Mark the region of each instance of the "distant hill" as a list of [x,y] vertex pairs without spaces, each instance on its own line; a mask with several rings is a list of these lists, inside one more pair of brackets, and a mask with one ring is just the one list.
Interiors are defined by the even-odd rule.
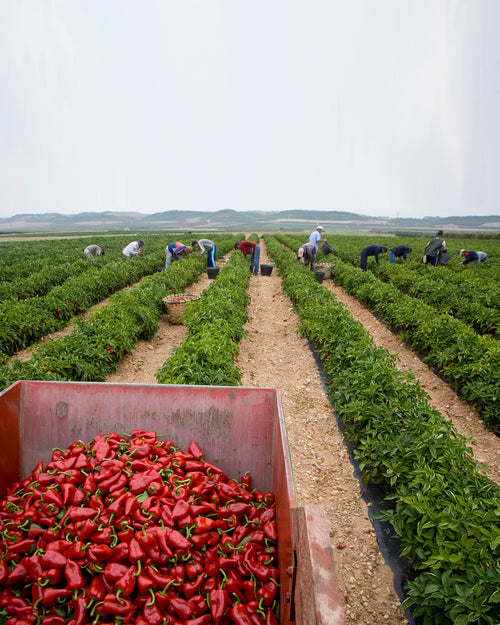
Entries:
[[135,212],[115,212],[109,211],[97,213],[85,212],[74,215],[55,213],[15,215],[9,218],[0,218],[0,233],[75,232],[126,230],[140,231],[149,230],[174,230],[205,231],[214,230],[243,231],[254,230],[258,232],[280,230],[308,230],[320,224],[328,231],[350,231],[354,232],[395,231],[415,232],[442,229],[451,232],[500,232],[500,216],[432,217],[425,217],[421,219],[399,218],[371,217],[365,215],[341,211],[297,210],[273,211],[238,211],[229,209],[211,212],[205,211],[172,210],[148,215]]

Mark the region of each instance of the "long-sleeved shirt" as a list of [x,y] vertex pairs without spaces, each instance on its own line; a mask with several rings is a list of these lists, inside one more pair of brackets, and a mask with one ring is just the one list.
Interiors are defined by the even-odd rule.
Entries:
[[463,264],[467,264],[471,262],[478,261],[480,257],[479,257],[478,253],[472,250],[467,250],[463,255],[464,257]]
[[134,256],[138,256],[141,251],[141,247],[140,247],[138,242],[134,241],[129,244],[124,248],[122,252],[126,257],[130,258]]
[[[303,252],[302,258],[311,262],[314,262],[316,257],[317,249],[316,245],[312,243],[309,243],[305,244],[299,248],[299,253],[302,248]],[[300,259],[300,257],[298,254],[298,259]]]
[[378,257],[381,252],[383,248],[384,247],[376,244],[372,244],[364,248],[361,252],[361,258],[365,258],[369,256],[375,256],[375,259],[378,264]]
[[405,260],[408,254],[410,249],[408,246],[404,245],[397,245],[390,249],[390,253],[391,251],[393,253],[395,257],[403,257]]
[[249,254],[253,254],[255,250],[256,244],[256,243],[249,241],[241,241],[240,244],[239,248],[245,257]]
[[180,256],[185,252],[186,246],[180,242],[176,242],[172,243],[167,246],[167,250],[172,254],[172,258],[176,260],[178,260]]
[[206,239],[201,239],[197,241],[202,255],[215,247],[215,243],[213,241]]

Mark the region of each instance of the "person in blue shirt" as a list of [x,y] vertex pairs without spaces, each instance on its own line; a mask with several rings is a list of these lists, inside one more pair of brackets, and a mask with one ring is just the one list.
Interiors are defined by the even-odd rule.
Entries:
[[373,244],[366,247],[361,251],[360,260],[360,267],[363,271],[367,271],[367,260],[369,256],[374,256],[377,264],[379,264],[378,258],[380,253],[386,253],[388,248],[375,244]]
[[464,265],[471,263],[476,266],[480,262],[485,262],[487,259],[487,254],[483,252],[479,251],[477,252],[473,250],[469,250],[461,249],[459,254],[465,259],[459,264]]
[[395,264],[397,258],[401,258],[405,261],[408,254],[412,252],[411,248],[405,245],[398,245],[389,249],[389,259],[391,264]]
[[309,243],[315,244],[316,248],[320,247],[318,243],[326,241],[326,239],[321,238],[321,234],[323,231],[323,227],[319,225],[320,226],[317,226],[316,230],[312,232],[309,238]]

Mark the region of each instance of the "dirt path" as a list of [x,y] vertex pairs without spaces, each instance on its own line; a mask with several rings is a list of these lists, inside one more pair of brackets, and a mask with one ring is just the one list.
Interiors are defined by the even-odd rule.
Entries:
[[[299,322],[288,297],[281,292],[281,281],[275,269],[270,277],[252,276],[249,291],[251,298],[247,337],[241,342],[238,363],[243,375],[242,386],[280,388],[299,505],[322,505],[326,513],[348,625],[398,625],[408,623],[394,589],[392,571],[383,561],[360,489],[319,374],[314,358],[305,340],[297,332]],[[500,481],[500,439],[486,430],[477,415],[438,377],[410,351],[371,313],[331,281],[324,281],[324,286],[332,291],[335,295],[370,332],[376,343],[399,355],[401,368],[411,369],[429,394],[430,400],[442,413],[452,419],[459,432],[472,437],[471,446],[477,458],[489,468],[488,473],[493,480]],[[106,378],[106,382],[156,384],[155,373],[186,336],[186,328],[181,325],[170,325],[163,314],[159,322],[159,330],[151,340],[139,342],[131,354]],[[199,281],[188,289],[198,295],[212,283],[204,272]],[[271,262],[261,241],[263,264]],[[50,336],[49,340],[70,330]]]

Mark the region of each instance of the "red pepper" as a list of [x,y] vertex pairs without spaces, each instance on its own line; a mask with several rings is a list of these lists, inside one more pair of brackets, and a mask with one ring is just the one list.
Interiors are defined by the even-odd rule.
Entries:
[[8,552],[18,554],[23,554],[29,552],[36,543],[36,539],[26,538],[8,546]]
[[116,582],[115,589],[117,593],[120,589],[123,595],[127,597],[131,594],[134,589],[135,585],[136,578],[135,573],[135,566],[130,566],[126,573]]
[[48,549],[40,558],[40,563],[43,568],[64,568],[68,558],[58,551]]
[[185,620],[190,618],[194,612],[194,607],[190,602],[185,600],[180,597],[174,595],[170,599],[170,605],[180,618]]
[[169,533],[167,540],[168,545],[173,549],[191,549],[191,543],[178,531],[174,529]]
[[253,625],[251,618],[246,605],[242,604],[239,604],[232,607],[230,613],[232,618],[235,625]]
[[126,599],[117,598],[115,594],[109,593],[104,596],[104,602],[102,606],[102,612],[109,615],[116,616],[132,614],[135,609],[134,603],[130,599],[124,598]]
[[229,599],[227,591],[223,589],[215,589],[209,592],[209,598],[210,612],[214,621],[215,625],[217,625],[223,617],[225,612],[227,608]]
[[103,576],[104,580],[108,581],[108,582],[113,584],[126,574],[129,569],[129,567],[123,564],[116,562],[107,563],[104,569]]
[[149,625],[161,625],[164,620],[164,615],[157,606],[155,601],[146,603],[143,609],[143,614],[144,618]]
[[257,591],[257,600],[263,599],[263,605],[268,606],[272,605],[276,597],[277,591],[277,587],[276,583],[272,581],[268,581],[260,587]]
[[196,579],[192,581],[186,582],[182,585],[182,589],[184,594],[187,599],[198,593],[204,581],[205,577],[205,573],[202,571]]
[[93,562],[98,563],[106,561],[111,560],[112,550],[108,545],[104,544],[91,544],[86,552],[89,558]]
[[67,583],[67,588],[73,590],[78,588],[82,588],[85,584],[85,580],[81,572],[79,564],[71,560],[67,560],[64,570]]
[[87,595],[90,599],[94,599],[98,602],[103,601],[105,594],[105,587],[102,578],[99,576],[94,576],[91,581],[90,586],[88,590]]
[[266,618],[265,625],[279,625],[278,619],[277,618],[271,608],[268,608],[266,614]]
[[67,588],[43,588],[42,593],[42,602],[45,607],[51,607],[57,604],[59,599],[63,599],[71,595],[71,590]]
[[203,456],[203,452],[199,447],[195,441],[193,440],[190,445],[188,449],[189,452],[195,460],[200,460]]

